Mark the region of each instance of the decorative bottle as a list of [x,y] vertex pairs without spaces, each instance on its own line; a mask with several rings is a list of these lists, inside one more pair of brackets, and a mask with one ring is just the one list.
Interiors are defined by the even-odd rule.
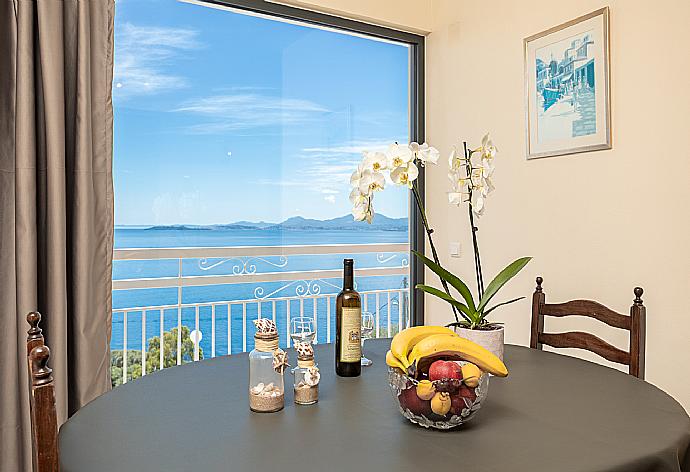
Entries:
[[296,404],[303,405],[315,404],[318,400],[320,373],[314,358],[314,352],[311,343],[307,342],[300,342],[295,347],[298,355],[297,366],[293,371],[294,377],[294,400]]
[[249,354],[249,405],[251,410],[257,412],[274,412],[284,409],[284,370],[288,365],[287,354],[279,346],[279,339],[275,323],[269,319],[253,320],[256,327],[255,340],[255,347]]

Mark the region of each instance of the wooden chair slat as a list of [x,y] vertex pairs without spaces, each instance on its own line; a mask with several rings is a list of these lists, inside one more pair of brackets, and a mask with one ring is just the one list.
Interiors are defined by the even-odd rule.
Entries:
[[596,319],[610,326],[626,330],[630,330],[630,317],[616,312],[597,302],[589,300],[573,300],[564,303],[550,304],[545,304],[542,308],[541,313],[546,316],[562,317],[571,315],[588,317]]
[[[536,277],[537,284],[532,300],[532,313],[530,347],[536,349],[542,349],[544,344],[557,348],[575,348],[588,350],[610,361],[626,365],[630,374],[644,380],[645,372],[645,347],[646,311],[642,299],[643,289],[639,287],[634,288],[635,298],[631,307],[629,316],[618,313],[595,301],[578,299],[560,303],[550,304],[546,303],[542,285],[543,281],[542,277]],[[544,333],[544,316],[564,317],[573,316],[581,316],[596,319],[609,326],[630,331],[629,351],[622,350],[589,333],[575,331],[563,333]]]
[[629,353],[613,346],[600,338],[589,333],[581,332],[567,332],[563,333],[543,333],[539,335],[539,342],[556,348],[573,348],[582,349],[593,352],[610,361],[627,365],[631,362]]

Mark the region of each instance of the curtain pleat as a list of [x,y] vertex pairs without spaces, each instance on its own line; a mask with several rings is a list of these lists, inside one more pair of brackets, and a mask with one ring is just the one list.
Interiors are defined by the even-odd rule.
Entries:
[[112,139],[113,0],[5,0],[0,3],[0,332],[4,335],[0,347],[0,471],[31,471],[26,358],[26,313],[35,309],[43,314],[42,326],[51,354],[50,364],[54,372],[59,423],[85,404],[110,388],[109,359],[113,233]]

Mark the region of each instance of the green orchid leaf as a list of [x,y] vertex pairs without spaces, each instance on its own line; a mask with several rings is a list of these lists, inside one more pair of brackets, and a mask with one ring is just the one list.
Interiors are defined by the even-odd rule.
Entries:
[[458,322],[453,322],[446,325],[444,326],[449,328],[452,327],[456,327],[469,328],[471,325],[471,323],[467,321],[462,321]]
[[483,315],[486,316],[494,310],[499,307],[502,306],[521,300],[525,298],[526,297],[522,296],[505,302],[500,303],[484,311]]
[[472,313],[466,305],[459,301],[454,298],[443,291],[427,285],[422,284],[418,284],[416,288],[430,294],[435,296],[447,302],[456,307],[465,315],[469,318],[472,318]]
[[472,295],[466,284],[459,278],[420,253],[413,250],[412,252],[430,269],[438,275],[441,279],[445,280],[453,286],[460,294],[465,301],[468,308],[473,312],[477,311]]
[[480,301],[479,306],[477,306],[477,311],[481,313],[488,303],[504,285],[522,270],[532,258],[530,257],[523,257],[513,262],[506,267],[494,278],[486,289]]

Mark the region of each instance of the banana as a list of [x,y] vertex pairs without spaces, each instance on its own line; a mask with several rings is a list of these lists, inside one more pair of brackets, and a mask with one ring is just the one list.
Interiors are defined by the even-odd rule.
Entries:
[[404,372],[406,371],[406,369],[400,360],[399,360],[394,356],[390,350],[386,352],[386,363],[388,366],[398,368]]
[[405,329],[394,336],[391,342],[391,353],[396,358],[405,366],[404,371],[412,363],[408,361],[408,355],[418,342],[431,335],[441,334],[457,336],[454,331],[448,328],[440,326],[418,326]]
[[455,335],[441,334],[435,334],[426,337],[418,342],[411,351],[408,357],[409,366],[413,364],[418,365],[422,359],[432,356],[456,356],[474,364],[484,371],[500,377],[505,377],[509,374],[505,365],[499,358],[489,351],[473,342]]

